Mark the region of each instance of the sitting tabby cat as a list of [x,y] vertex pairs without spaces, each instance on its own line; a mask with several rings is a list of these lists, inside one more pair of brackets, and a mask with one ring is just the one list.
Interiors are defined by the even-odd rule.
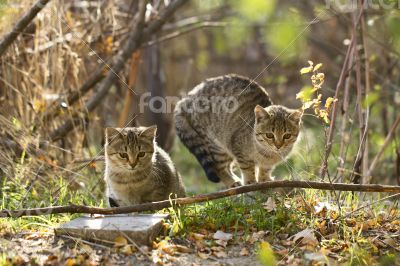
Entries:
[[124,206],[148,202],[164,200],[168,199],[170,194],[175,194],[179,197],[185,196],[185,190],[179,174],[176,170],[169,156],[164,150],[159,147],[155,141],[156,127],[151,127],[111,128],[106,128],[105,161],[105,178],[107,189],[106,193],[109,200],[110,206]]
[[[244,184],[255,183],[257,174],[257,182],[271,181],[271,172],[275,166],[283,161],[291,151],[299,134],[302,111],[289,109],[279,105],[273,105],[265,89],[256,83],[251,81],[247,78],[231,74],[209,79],[198,85],[184,98],[178,102],[175,111],[176,130],[179,137],[184,144],[196,157],[204,169],[209,180],[216,182],[223,181],[227,187],[238,185],[231,173],[230,167],[233,161],[240,168]],[[220,108],[218,112],[212,112],[212,104],[216,96],[222,98],[234,97],[237,102],[235,110]],[[199,109],[200,98],[203,105]]]

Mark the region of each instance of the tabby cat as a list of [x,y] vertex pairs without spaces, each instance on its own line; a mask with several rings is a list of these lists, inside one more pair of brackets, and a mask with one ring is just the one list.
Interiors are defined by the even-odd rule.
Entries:
[[[214,182],[222,182],[229,187],[238,185],[242,183],[246,184],[271,180],[271,172],[275,166],[283,161],[290,153],[299,135],[302,111],[290,109],[280,105],[273,105],[265,89],[253,81],[247,78],[231,74],[209,79],[196,86],[188,95],[177,103],[175,110],[175,118],[177,134],[184,144],[195,156],[204,169],[208,179]],[[235,179],[231,169],[232,162],[240,168],[243,180],[239,183]],[[227,108],[219,108],[215,110],[216,103],[220,105],[224,104],[223,99],[229,99],[230,104],[225,104]],[[232,102],[232,96],[236,103]]]
[[106,128],[105,161],[105,168],[106,194],[109,199],[110,206],[124,206],[148,202],[164,200],[168,199],[171,193],[181,197],[185,196],[185,190],[182,181],[169,156],[163,149],[159,147],[155,141],[156,131],[156,125],[151,127],[111,128]]

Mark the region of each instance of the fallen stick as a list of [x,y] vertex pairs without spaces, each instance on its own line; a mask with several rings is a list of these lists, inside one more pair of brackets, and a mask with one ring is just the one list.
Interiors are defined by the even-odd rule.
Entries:
[[134,212],[153,211],[171,207],[171,205],[186,205],[208,201],[246,193],[276,188],[298,188],[315,189],[335,191],[347,191],[370,192],[383,192],[400,193],[400,186],[392,186],[373,184],[365,185],[357,184],[332,183],[308,181],[294,181],[284,180],[282,181],[272,181],[248,185],[228,189],[212,193],[188,197],[141,204],[123,207],[107,208],[92,207],[80,205],[57,206],[51,207],[29,209],[13,210],[0,210],[0,217],[11,217],[15,218],[25,216],[33,216],[53,214],[68,213],[102,214],[104,215],[129,213]]

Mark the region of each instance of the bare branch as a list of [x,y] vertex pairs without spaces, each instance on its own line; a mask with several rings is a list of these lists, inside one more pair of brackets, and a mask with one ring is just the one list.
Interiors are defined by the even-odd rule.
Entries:
[[[337,114],[338,104],[338,100],[333,103],[330,126],[328,133],[324,156],[320,170],[320,178],[323,179],[325,177],[328,165],[328,159],[330,155],[332,147],[333,135],[334,133]],[[349,58],[355,41],[356,35],[352,34],[351,42],[346,53],[339,79],[336,87],[334,99],[338,99],[340,90],[343,85],[345,78],[348,74],[349,64]],[[361,8],[356,21],[353,25],[354,28],[359,24],[361,17],[363,13],[363,8]]]
[[389,132],[385,139],[385,140],[379,151],[375,157],[374,158],[369,168],[366,176],[368,180],[366,181],[369,182],[370,182],[371,178],[371,174],[372,172],[375,168],[383,153],[391,141],[393,137],[397,127],[399,126],[400,122],[400,114],[396,119]]
[[224,190],[217,192],[189,197],[161,201],[157,202],[147,203],[123,207],[111,208],[103,208],[78,205],[58,206],[42,208],[15,210],[0,210],[0,217],[15,217],[45,215],[51,214],[70,213],[102,214],[106,215],[159,210],[170,207],[173,205],[187,205],[223,198],[255,191],[259,191],[277,188],[296,188],[317,189],[335,191],[348,191],[371,192],[381,192],[400,193],[400,186],[392,186],[372,184],[368,185],[355,184],[333,183],[306,181],[296,181],[285,180],[281,181],[272,181],[243,186]]
[[34,4],[33,4],[27,13],[18,21],[14,27],[10,32],[6,34],[0,42],[0,56],[4,55],[3,54],[12,43],[16,40],[19,35],[29,24],[36,16],[46,5],[50,0],[39,0]]

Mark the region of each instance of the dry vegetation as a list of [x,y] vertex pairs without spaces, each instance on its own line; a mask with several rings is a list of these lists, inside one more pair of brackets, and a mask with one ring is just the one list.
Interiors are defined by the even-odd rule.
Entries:
[[[369,8],[343,9],[313,1],[280,1],[242,0],[194,1],[68,0],[49,2],[0,56],[0,203],[3,210],[74,204],[103,207],[102,156],[103,127],[113,125],[157,124],[160,133],[158,142],[171,153],[191,193],[215,191],[220,187],[208,183],[194,159],[174,137],[172,114],[156,114],[149,111],[141,112],[138,105],[140,96],[147,91],[160,97],[180,95],[205,78],[233,72],[254,78],[267,88],[275,102],[308,110],[304,120],[304,134],[293,156],[274,172],[279,178],[364,184],[373,183],[392,185],[400,185],[400,145],[398,134],[400,100],[399,71],[400,39],[400,14],[398,8]],[[179,208],[163,209],[173,217],[166,223],[164,235],[151,247],[138,250],[123,238],[111,243],[90,243],[77,239],[55,239],[51,228],[77,216],[65,214],[13,219],[0,218],[0,264],[60,264],[73,265],[142,263],[201,264],[218,264],[311,265],[336,264],[363,265],[399,263],[400,238],[398,197],[391,195],[304,190],[288,197],[258,194]],[[29,10],[34,2],[29,0],[10,1],[4,0],[0,2],[0,32],[3,37],[14,28],[15,22]],[[303,67],[310,58],[316,63]],[[308,232],[301,240],[301,232]]]

